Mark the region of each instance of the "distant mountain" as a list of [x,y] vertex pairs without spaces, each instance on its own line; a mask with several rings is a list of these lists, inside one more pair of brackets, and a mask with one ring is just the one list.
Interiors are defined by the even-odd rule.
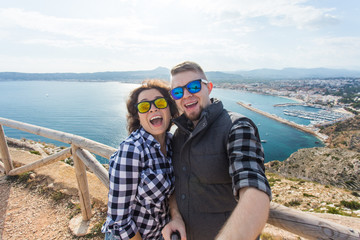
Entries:
[[[321,79],[332,78],[360,78],[360,71],[356,71],[341,69],[313,68],[314,69],[291,68],[285,68],[281,70],[269,69],[259,69],[247,71],[231,71],[233,72],[212,71],[206,72],[209,79],[216,83],[225,83],[262,81],[273,80],[283,80],[306,79],[323,78]],[[113,81],[138,83],[145,79],[160,78],[160,79],[169,80],[170,76],[170,70],[163,67],[159,67],[153,70],[131,71],[113,71],[89,73],[32,73],[10,72],[0,72],[0,81],[22,81],[27,80],[66,81]]]
[[30,81],[35,80],[58,81],[97,81],[114,81],[125,82],[138,83],[146,79],[158,78],[168,80],[170,76],[169,70],[163,67],[159,67],[153,70],[133,71],[119,71],[87,73],[31,73],[9,72],[0,72],[0,80],[7,81],[21,81],[28,80]]
[[321,78],[330,78],[353,77],[360,77],[360,71],[341,69],[316,68],[307,69],[300,68],[285,68],[281,70],[269,69],[259,69],[247,71],[241,71],[229,72],[229,73],[242,75],[246,79],[257,79],[261,80],[272,79],[298,79]]

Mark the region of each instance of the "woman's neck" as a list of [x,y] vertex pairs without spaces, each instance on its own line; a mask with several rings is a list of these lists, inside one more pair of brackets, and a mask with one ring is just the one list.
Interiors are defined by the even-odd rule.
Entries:
[[160,144],[162,153],[166,156],[167,156],[166,149],[166,133],[163,134],[154,136],[154,137]]

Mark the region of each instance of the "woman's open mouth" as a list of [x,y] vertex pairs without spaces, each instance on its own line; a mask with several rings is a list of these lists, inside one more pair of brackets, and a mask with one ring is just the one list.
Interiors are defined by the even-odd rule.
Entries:
[[163,119],[161,116],[155,116],[151,118],[150,121],[151,124],[156,127],[162,125]]

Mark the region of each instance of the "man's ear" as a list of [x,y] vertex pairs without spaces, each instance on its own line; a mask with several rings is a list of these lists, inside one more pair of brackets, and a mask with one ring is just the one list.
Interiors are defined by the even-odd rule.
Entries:
[[213,83],[211,82],[210,81],[207,85],[208,90],[209,94],[210,94],[213,88]]

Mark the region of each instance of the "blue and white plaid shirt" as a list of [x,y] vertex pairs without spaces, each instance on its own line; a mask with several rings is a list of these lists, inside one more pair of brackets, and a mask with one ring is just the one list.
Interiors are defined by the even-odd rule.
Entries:
[[167,156],[165,158],[160,149],[160,145],[151,134],[140,128],[130,134],[128,138],[120,144],[120,148],[111,157],[109,163],[109,176],[110,182],[108,198],[108,215],[105,223],[102,229],[103,232],[110,232],[118,239],[131,239],[137,232],[141,233],[142,239],[162,239],[161,231],[164,225],[169,221],[168,206],[168,198],[172,193],[174,189],[174,176],[171,159],[172,155],[171,141],[172,135],[167,132],[166,143]]

